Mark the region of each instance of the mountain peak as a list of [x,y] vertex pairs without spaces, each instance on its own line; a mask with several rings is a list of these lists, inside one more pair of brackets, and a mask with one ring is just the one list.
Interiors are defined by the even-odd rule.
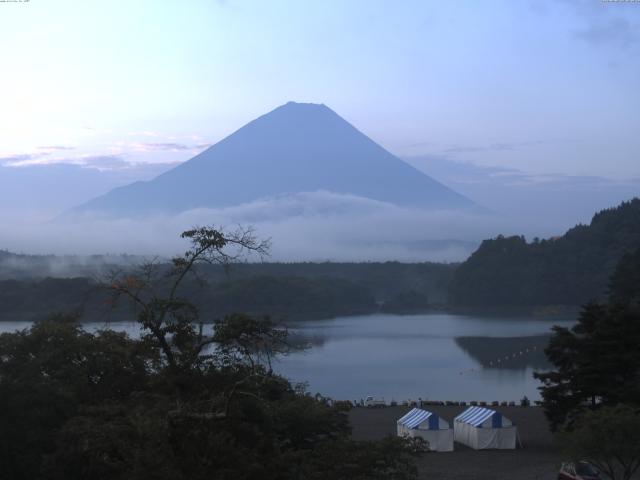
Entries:
[[303,102],[288,101],[287,103],[282,105],[278,108],[286,107],[295,108],[302,108],[306,107],[315,108],[321,107],[328,108],[325,104],[321,103]]
[[273,114],[284,114],[293,116],[302,115],[311,115],[328,114],[337,115],[334,111],[322,103],[307,103],[290,101],[263,115],[264,118]]
[[445,208],[474,208],[475,204],[394,156],[357,129],[324,104],[289,102],[254,120],[200,154],[150,181],[116,189],[81,206],[80,211],[95,211],[128,215],[134,214],[178,212],[203,207],[228,207],[285,194],[324,191],[358,196],[387,203],[424,209]]

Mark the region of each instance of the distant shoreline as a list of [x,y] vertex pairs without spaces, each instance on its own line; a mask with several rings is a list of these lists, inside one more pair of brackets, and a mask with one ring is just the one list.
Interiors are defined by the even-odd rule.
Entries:
[[[441,305],[436,305],[429,308],[406,311],[384,311],[380,308],[358,311],[351,310],[326,316],[320,313],[304,315],[269,314],[271,318],[278,322],[289,323],[303,323],[307,321],[317,321],[330,320],[340,317],[353,317],[373,315],[416,316],[442,313],[440,314],[479,316],[491,316],[511,318],[516,321],[518,317],[537,317],[544,319],[551,317],[567,316],[574,319],[579,313],[580,306],[560,305],[509,307],[496,306],[492,307],[461,307]],[[113,312],[91,312],[82,316],[80,323],[136,322],[135,316]],[[20,313],[0,314],[0,323],[7,322],[35,322],[46,318],[47,314],[39,312],[30,312],[28,313]],[[259,317],[267,315],[266,313],[244,312]],[[203,320],[203,324],[211,324],[215,320]],[[207,318],[217,318],[217,316],[205,314]],[[95,319],[91,318],[95,315]]]

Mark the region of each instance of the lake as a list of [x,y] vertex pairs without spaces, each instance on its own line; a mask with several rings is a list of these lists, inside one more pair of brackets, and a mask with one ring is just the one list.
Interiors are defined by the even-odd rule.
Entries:
[[[416,315],[375,314],[295,323],[290,325],[292,332],[310,343],[310,349],[287,356],[274,363],[274,369],[294,382],[309,381],[309,390],[338,399],[359,400],[369,395],[389,401],[413,399],[483,401],[517,401],[525,395],[534,400],[540,398],[537,388],[540,384],[532,376],[533,371],[549,369],[542,351],[547,342],[550,329],[553,325],[571,326],[573,319],[565,317],[510,317],[431,313]],[[133,337],[138,334],[137,324],[128,322],[111,322],[110,328],[128,331]],[[30,322],[0,322],[0,332],[29,327]],[[105,323],[89,323],[84,326],[91,331],[106,327]]]

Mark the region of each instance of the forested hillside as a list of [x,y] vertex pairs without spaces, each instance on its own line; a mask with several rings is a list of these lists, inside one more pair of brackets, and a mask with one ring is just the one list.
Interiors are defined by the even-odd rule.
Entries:
[[346,263],[328,262],[318,263],[303,262],[299,263],[246,263],[234,265],[226,274],[221,267],[208,267],[206,274],[220,281],[258,276],[285,277],[299,277],[312,279],[323,278],[333,278],[347,280],[367,288],[378,302],[384,302],[400,294],[416,291],[428,296],[430,302],[441,304],[447,301],[449,283],[457,264],[447,264],[427,262],[419,263],[381,262]]
[[596,213],[589,225],[579,225],[566,232],[563,236],[544,240],[535,239],[530,244],[521,236],[506,237],[502,236],[483,242],[476,252],[455,271],[450,287],[452,302],[459,306],[521,306],[544,305],[579,305],[589,301],[603,298],[607,292],[609,278],[620,259],[640,246],[640,199],[635,198],[616,207]]
[[[301,277],[285,277],[255,276],[241,279],[202,284],[195,282],[185,282],[184,298],[198,306],[203,321],[208,322],[234,312],[242,312],[258,316],[268,315],[276,319],[299,320],[326,318],[342,315],[364,314],[377,311],[378,307],[368,288],[346,280],[331,278],[308,279]],[[47,278],[43,280],[30,280],[20,281],[12,280],[0,281],[0,321],[33,320],[45,317],[51,312],[79,314],[84,321],[100,321],[132,319],[133,311],[121,307],[114,309],[110,306],[108,295],[98,283],[86,278],[61,279],[57,278]]]
[[[228,271],[219,266],[202,265],[198,279],[185,282],[183,295],[200,309],[203,320],[208,321],[239,311],[259,316],[268,314],[277,319],[300,320],[327,318],[335,316],[372,313],[382,308],[384,312],[413,313],[427,310],[431,304],[442,304],[446,298],[446,288],[454,269],[453,265],[424,263],[410,264],[389,262],[385,263],[248,263],[235,265]],[[80,313],[83,320],[101,321],[131,317],[131,312],[125,309],[112,310],[98,280],[106,281],[109,275],[104,272],[119,266],[112,264],[94,264],[81,262],[79,258],[70,258],[63,269],[54,270],[51,266],[64,264],[56,257],[18,256],[4,252],[9,269],[0,262],[0,321],[31,320],[43,317],[52,312]],[[74,274],[68,278],[56,278],[49,276],[53,270]],[[159,264],[158,268],[161,273],[168,266]],[[120,265],[118,270],[126,270],[134,268]],[[11,274],[16,278],[1,280]]]
[[193,300],[205,312],[210,312],[215,318],[241,311],[256,316],[269,315],[274,318],[305,319],[328,318],[341,315],[366,314],[377,310],[377,306],[373,297],[368,288],[347,280],[325,277],[314,279],[299,277],[286,277],[255,276],[237,280],[221,282],[213,288],[194,292],[200,294]]
[[[448,284],[455,268],[453,264],[388,262],[382,263],[310,263],[239,263],[228,269],[215,265],[202,265],[199,272],[200,281],[185,282],[183,294],[201,309],[204,319],[208,321],[229,313],[240,311],[258,315],[270,314],[275,318],[298,319],[326,318],[339,315],[363,314],[378,311],[381,304],[386,312],[413,313],[426,310],[429,304],[442,304],[446,301]],[[99,320],[130,316],[130,311],[111,311],[99,286],[99,281],[106,281],[111,271],[133,271],[136,265],[145,262],[144,257],[126,256],[59,257],[55,256],[19,255],[0,250],[0,321],[38,318],[53,312],[80,312],[84,319]],[[160,270],[167,265],[158,264]],[[408,298],[411,305],[405,305]]]

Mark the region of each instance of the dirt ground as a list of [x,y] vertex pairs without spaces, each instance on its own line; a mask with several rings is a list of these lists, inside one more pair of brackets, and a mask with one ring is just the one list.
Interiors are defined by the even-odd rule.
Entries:
[[[523,447],[515,450],[492,450],[476,451],[457,443],[454,444],[454,452],[432,452],[421,456],[418,460],[419,479],[499,480],[506,479],[528,479],[549,480],[556,479],[561,460],[542,410],[536,407],[490,407],[499,411],[516,424]],[[353,439],[358,440],[373,440],[396,434],[396,420],[411,408],[407,407],[365,408],[359,407],[351,410],[350,417]],[[433,411],[451,423],[454,417],[463,411],[466,407],[442,406],[429,406],[424,408]]]

